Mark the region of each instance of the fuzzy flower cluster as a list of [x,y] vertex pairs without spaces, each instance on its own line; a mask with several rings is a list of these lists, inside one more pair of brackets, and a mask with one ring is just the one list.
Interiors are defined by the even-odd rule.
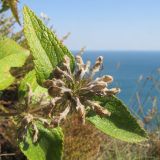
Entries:
[[[103,107],[97,102],[93,100],[93,96],[111,96],[116,94],[120,92],[120,88],[113,88],[109,89],[108,86],[113,80],[113,77],[109,75],[105,75],[101,77],[94,79],[94,75],[101,70],[103,63],[103,57],[99,56],[96,60],[95,64],[92,67],[90,61],[87,61],[86,64],[83,62],[81,54],[80,54],[75,57],[76,63],[75,70],[72,72],[70,68],[70,59],[68,56],[64,56],[64,59],[60,66],[56,67],[53,72],[53,79],[44,81],[43,86],[48,89],[48,93],[51,97],[50,101],[46,97],[42,96],[40,98],[36,105],[38,107],[31,107],[33,104],[32,100],[33,96],[32,90],[28,84],[28,95],[25,100],[25,104],[19,108],[25,108],[23,112],[19,118],[20,126],[18,130],[18,139],[25,139],[25,137],[29,128],[32,128],[33,132],[33,142],[37,142],[39,133],[36,122],[38,121],[47,127],[57,127],[62,121],[66,119],[67,115],[74,112],[78,113],[81,122],[85,125],[85,119],[86,113],[88,109],[93,111],[97,114],[101,116],[110,116],[111,114],[107,109]],[[55,115],[55,108],[58,108],[58,115]],[[47,110],[47,117],[44,113],[44,109]],[[62,108],[62,112],[60,111]]]
[[76,66],[74,71],[72,72],[70,68],[70,59],[68,56],[64,56],[64,58],[63,63],[59,66],[57,66],[53,72],[53,77],[55,77],[51,80],[48,80],[44,82],[44,86],[49,89],[48,90],[49,95],[54,98],[54,106],[58,105],[63,107],[64,111],[57,116],[54,116],[51,110],[50,116],[53,115],[53,117],[52,118],[51,125],[55,126],[59,125],[61,121],[65,119],[69,112],[77,112],[79,116],[82,123],[83,124],[85,124],[85,120],[86,110],[88,106],[90,110],[92,110],[97,114],[101,116],[110,116],[111,113],[106,109],[101,106],[98,102],[94,101],[93,100],[93,96],[111,96],[116,94],[120,92],[120,88],[113,88],[109,89],[107,85],[113,81],[113,77],[109,75],[107,75],[93,79],[95,74],[101,70],[103,63],[103,57],[99,56],[96,60],[95,64],[92,67],[90,61],[86,61],[86,65],[83,61],[81,54],[80,54],[75,57],[76,62]]

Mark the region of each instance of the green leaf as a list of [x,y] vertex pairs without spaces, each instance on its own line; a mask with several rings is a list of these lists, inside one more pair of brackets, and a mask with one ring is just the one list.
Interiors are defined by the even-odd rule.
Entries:
[[102,118],[97,115],[96,115],[93,113],[89,113],[88,118],[87,118],[91,123],[95,125],[96,129],[97,128],[106,134],[118,139],[129,142],[135,143],[147,140],[147,135],[145,131],[139,125],[136,120],[131,114],[128,110],[126,105],[125,105],[117,98],[113,96],[114,97],[96,97],[95,100],[100,102],[103,107],[108,109],[111,113],[111,116],[109,117],[104,117]]
[[62,159],[63,141],[63,133],[61,129],[61,128],[47,129],[42,126],[42,125],[38,125],[40,126],[37,126],[39,131],[39,137],[38,142],[34,143],[32,141],[31,131],[28,131],[28,132],[25,143],[24,141],[19,144],[19,146],[21,150],[27,158],[29,160],[60,160]]
[[47,93],[47,89],[44,88],[40,86],[37,82],[36,78],[36,74],[35,70],[33,70],[28,73],[26,75],[22,81],[21,82],[19,87],[19,91],[18,94],[20,99],[24,97],[26,93],[28,88],[27,84],[29,84],[31,88],[35,98],[40,95],[44,93]]
[[24,7],[23,14],[24,12],[24,30],[25,36],[28,42],[28,44],[32,52],[34,59],[36,72],[37,74],[37,80],[41,85],[44,80],[49,78],[51,73],[56,66],[58,64],[63,60],[63,56],[66,55],[70,56],[71,62],[71,66],[73,69],[74,65],[74,58],[70,51],[59,41],[54,33],[44,25],[40,19],[27,7]]
[[28,51],[20,46],[14,41],[6,38],[0,40],[0,90],[2,90],[6,88],[14,82],[15,78],[11,75],[9,71],[10,71],[11,67],[22,67],[25,62],[25,61],[29,54],[29,51]]

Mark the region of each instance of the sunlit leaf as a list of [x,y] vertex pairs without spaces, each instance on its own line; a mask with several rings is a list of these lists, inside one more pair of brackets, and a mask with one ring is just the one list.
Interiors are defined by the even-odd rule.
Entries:
[[27,7],[24,7],[23,14],[24,12],[24,28],[25,36],[28,42],[28,44],[32,52],[32,54],[34,58],[35,68],[38,82],[41,84],[44,80],[49,78],[52,71],[56,66],[59,63],[63,60],[63,56],[66,55],[70,56],[71,62],[71,66],[73,69],[74,65],[74,60],[73,56],[67,48],[59,41],[54,33],[44,25],[40,19]]
[[108,135],[121,140],[134,143],[143,141],[147,139],[147,135],[144,129],[140,127],[140,126],[137,122],[137,121],[131,114],[128,109],[126,105],[121,102],[118,98],[114,97],[96,97],[95,100],[100,102],[103,107],[108,109],[111,113],[111,116],[109,117],[104,117],[102,118],[97,115],[96,115],[93,113],[89,113],[88,118],[87,118],[91,123],[95,125],[96,129],[97,128]]
[[15,79],[10,73],[11,66],[12,67],[22,67],[25,62],[25,61],[29,54],[29,51],[25,49],[18,45],[15,41],[5,38],[4,38],[0,40],[0,90],[2,90],[6,88],[13,83]]
[[62,159],[63,143],[63,133],[61,129],[62,128],[47,129],[40,125],[38,127],[39,132],[38,141],[35,143],[33,143],[32,138],[32,134],[31,129],[28,133],[25,141],[22,142],[21,141],[19,145],[21,150],[27,158],[29,160],[60,160]]

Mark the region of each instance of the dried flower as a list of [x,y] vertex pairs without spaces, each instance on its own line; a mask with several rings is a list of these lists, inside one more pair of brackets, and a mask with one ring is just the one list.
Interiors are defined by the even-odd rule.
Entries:
[[[102,77],[99,77],[94,80],[93,78],[96,72],[97,73],[101,69],[103,62],[103,58],[102,56],[98,57],[93,67],[90,67],[90,61],[89,61],[85,64],[80,54],[75,57],[76,63],[76,67],[74,72],[72,74],[70,67],[70,59],[65,54],[64,59],[64,60],[60,66],[57,66],[53,72],[53,79],[45,81],[44,83],[44,87],[48,88],[48,91],[49,95],[55,99],[54,106],[62,106],[63,110],[64,111],[57,116],[54,116],[54,112],[50,112],[52,117],[51,126],[55,126],[59,125],[61,121],[65,119],[69,113],[74,111],[77,112],[81,120],[82,124],[86,124],[85,123],[86,108],[88,107],[99,115],[102,116],[110,116],[111,114],[108,110],[102,107],[98,102],[94,101],[92,101],[94,95],[95,96],[111,96],[116,94],[120,92],[120,88],[115,88],[109,89],[107,88],[109,83],[113,82],[113,77],[109,75],[106,75]],[[58,101],[56,100],[58,97]]]
[[93,76],[96,72],[100,71],[100,69],[103,63],[103,57],[101,56],[99,56],[96,61],[95,64],[91,70],[92,72],[91,76],[92,75]]
[[44,126],[48,126],[50,125],[48,121],[48,119],[42,118],[39,114],[38,116],[37,112],[40,111],[45,108],[50,107],[55,105],[55,101],[59,99],[58,98],[50,100],[46,99],[46,95],[42,95],[38,98],[37,96],[37,101],[36,103],[35,101],[33,105],[33,98],[34,95],[31,88],[29,84],[27,84],[28,88],[28,93],[25,98],[25,102],[23,105],[22,101],[20,104],[17,104],[17,107],[21,107],[22,111],[22,113],[17,115],[17,119],[19,123],[18,124],[18,135],[17,135],[19,140],[25,140],[27,133],[28,130],[31,129],[32,129],[33,139],[33,143],[36,143],[38,139],[38,136],[39,132],[37,126],[37,122],[41,122]]
[[[46,130],[42,131],[44,127],[57,127],[60,123],[66,119],[68,114],[71,113],[76,112],[82,124],[85,124],[85,121],[88,110],[94,112],[100,116],[110,116],[111,112],[106,108],[102,107],[98,101],[94,101],[94,97],[99,96],[111,96],[120,92],[120,88],[108,88],[108,84],[112,82],[113,80],[112,76],[107,75],[94,79],[95,74],[101,70],[103,66],[103,57],[99,56],[96,60],[92,67],[90,61],[84,62],[82,58],[82,54],[85,48],[82,48],[81,50],[75,58],[76,64],[75,71],[71,70],[70,58],[64,54],[69,53],[68,49],[62,44],[66,38],[68,38],[70,33],[63,37],[64,38],[60,41],[56,38],[55,34],[51,34],[50,32],[41,22],[34,14],[30,9],[26,7],[24,11],[27,16],[24,16],[26,22],[32,18],[30,15],[34,16],[33,17],[35,22],[40,23],[40,32],[47,31],[47,33],[43,34],[42,39],[46,40],[47,44],[51,37],[50,49],[53,50],[53,55],[47,54],[48,55],[35,56],[33,53],[33,62],[36,58],[35,68],[34,72],[30,72],[24,79],[20,86],[20,92],[24,92],[26,81],[32,84],[33,89],[37,92],[46,92],[48,95],[37,96],[33,98],[34,94],[32,91],[31,86],[27,83],[28,89],[28,93],[24,98],[23,96],[24,94],[21,95],[24,101],[18,101],[14,102],[13,112],[2,110],[2,117],[8,116],[7,120],[12,121],[14,125],[18,128],[17,135],[19,139],[24,140],[26,137],[30,145],[30,136],[35,144],[38,140],[40,133],[43,133],[42,138],[42,142],[45,137],[46,133],[50,135],[47,136],[48,139],[55,138],[49,133],[51,130]],[[62,63],[57,65],[52,72],[52,78],[46,80],[43,84],[39,83],[43,87],[47,88],[47,92],[39,87],[37,83],[33,83],[32,78],[34,79],[37,74],[37,67],[41,73],[38,77],[41,82],[45,80],[43,79],[51,75],[47,73],[50,69],[50,66],[55,66],[55,63],[59,63],[63,59]],[[38,60],[43,57],[50,59],[50,57],[54,57],[57,59],[50,62],[50,65],[42,68],[40,66],[44,65],[43,60]],[[61,132],[57,130],[58,137],[59,142],[61,136],[63,141],[63,138]],[[41,15],[44,20],[49,20],[47,16],[43,12]],[[29,35],[28,31],[26,30],[27,39],[30,43]],[[44,41],[38,43],[44,43],[41,45],[47,49]],[[34,53],[34,43],[32,49]],[[22,152],[24,149],[22,146],[21,148]],[[41,38],[40,34],[37,38]],[[44,69],[48,70],[45,73]],[[56,111],[58,107],[58,114]],[[39,146],[43,148],[44,150],[43,146]]]
[[[109,89],[107,85],[113,81],[113,76],[107,75],[93,79],[96,72],[100,71],[103,63],[103,56],[98,57],[92,68],[89,60],[85,64],[80,54],[75,57],[76,63],[76,67],[74,71],[75,72],[71,72],[70,65],[70,61],[69,57],[65,56],[63,61],[61,65],[56,67],[53,72],[53,78],[50,80],[46,80],[43,84],[44,87],[48,89],[48,93],[51,97],[51,99],[46,98],[46,95],[40,96],[34,104],[34,107],[32,101],[34,95],[31,89],[30,85],[28,85],[28,94],[25,99],[25,104],[21,104],[21,108],[24,108],[21,115],[17,116],[19,120],[18,139],[25,139],[25,137],[29,128],[32,129],[32,133],[33,143],[37,142],[39,132],[37,126],[37,121],[41,123],[46,127],[57,127],[60,123],[66,119],[67,115],[71,112],[77,112],[79,117],[82,124],[85,124],[85,118],[88,108],[93,111],[100,116],[109,116],[112,114],[107,109],[102,107],[97,101],[93,101],[93,96],[111,96],[116,94],[120,92],[120,88],[113,88]],[[55,108],[59,107],[59,114],[55,115]]]
[[44,118],[37,117],[29,113],[27,113],[19,120],[21,120],[20,123],[20,127],[18,129],[18,139],[22,140],[26,138],[27,132],[28,130],[32,128],[33,134],[33,143],[36,143],[38,139],[38,136],[39,132],[37,127],[37,123],[36,123],[37,121],[41,122],[44,126],[48,126],[50,125],[47,119],[42,119]]

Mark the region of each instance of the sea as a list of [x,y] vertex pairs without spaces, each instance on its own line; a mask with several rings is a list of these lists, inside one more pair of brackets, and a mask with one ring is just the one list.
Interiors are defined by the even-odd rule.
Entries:
[[[160,105],[159,107],[160,101],[159,103],[160,93],[160,51],[85,51],[83,55],[84,62],[85,61],[90,60],[92,64],[94,64],[97,57],[99,56],[103,56],[104,58],[104,63],[102,68],[100,72],[95,76],[110,75],[114,77],[114,82],[109,86],[110,88],[114,87],[118,87],[121,89],[121,93],[118,96],[130,109],[138,114],[145,115],[147,114],[148,110],[151,110],[151,108],[155,107],[159,110]],[[74,55],[78,52],[74,51]]]

